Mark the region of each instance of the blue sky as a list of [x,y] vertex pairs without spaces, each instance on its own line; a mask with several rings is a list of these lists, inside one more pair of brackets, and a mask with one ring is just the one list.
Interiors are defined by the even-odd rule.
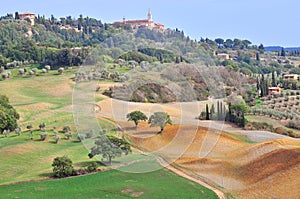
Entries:
[[251,41],[255,44],[276,45],[280,45],[288,47],[300,46],[299,30],[300,32],[300,17],[299,13],[300,5],[300,0],[287,0],[283,1],[279,0],[187,0],[183,1],[167,0],[151,0],[146,1],[140,0],[67,0],[52,0],[48,1],[34,0],[1,0],[0,9],[0,14],[13,13],[16,11],[23,12],[27,11],[39,14],[43,14],[48,17],[52,14],[58,17],[70,15],[77,16],[80,14],[100,19],[105,22],[120,21],[124,15],[127,19],[146,18],[148,9],[151,8],[153,15],[153,19],[164,24],[170,28],[178,28],[182,30],[193,38],[207,37],[213,39],[218,37],[247,39]]

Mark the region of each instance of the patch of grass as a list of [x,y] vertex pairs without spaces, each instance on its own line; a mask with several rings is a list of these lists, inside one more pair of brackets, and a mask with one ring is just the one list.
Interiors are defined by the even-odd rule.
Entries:
[[[0,195],[4,198],[22,198],[26,199],[45,198],[43,199],[52,198],[126,198],[130,197],[147,198],[199,198],[208,199],[217,198],[217,196],[210,190],[177,175],[165,169],[161,169],[150,173],[143,173],[139,174],[127,173],[115,170],[106,171],[91,175],[77,177],[58,180],[54,180],[39,182],[24,183],[20,184],[5,186],[0,186]],[[148,163],[142,162],[144,163],[137,163],[136,167],[143,167]]]
[[260,98],[256,98],[256,106],[259,107],[261,106],[261,99]]
[[[89,152],[82,143],[78,142],[75,128],[72,110],[72,91],[73,83],[71,79],[75,74],[70,72],[55,77],[53,74],[47,74],[44,76],[37,76],[30,78],[26,78],[18,77],[7,80],[0,83],[1,89],[3,89],[5,95],[9,97],[11,102],[20,114],[21,118],[18,123],[24,131],[20,137],[11,132],[8,138],[4,138],[4,136],[0,135],[0,153],[1,161],[0,170],[1,168],[0,184],[4,184],[9,183],[27,180],[33,180],[49,176],[52,171],[51,165],[54,158],[58,156],[68,155],[74,163],[87,162],[91,161],[88,156]],[[70,126],[74,137],[70,140],[64,140],[65,136],[60,133],[60,139],[58,144],[54,144],[54,138],[53,129],[54,125],[60,132],[64,126]],[[39,123],[46,122],[46,130],[48,134],[47,140],[43,142],[40,141],[40,131],[37,131]],[[30,139],[29,133],[26,128],[27,124],[32,124],[34,132],[33,140]],[[103,120],[100,125],[113,128]]]
[[244,143],[251,144],[257,143],[252,141],[248,138],[248,136],[246,135],[232,133],[228,133],[228,135],[235,139]]
[[48,137],[45,142],[40,141],[40,131],[35,131],[33,134],[33,140],[31,140],[28,132],[24,133],[20,136],[12,134],[8,138],[0,137],[0,143],[1,169],[0,184],[4,184],[21,181],[29,180],[33,180],[45,177],[49,177],[49,173],[51,173],[52,169],[51,165],[54,158],[58,156],[62,156],[66,155],[70,157],[74,163],[94,161],[88,158],[88,151],[82,143],[75,142],[77,139],[74,134],[72,140],[64,140],[65,136],[60,133],[59,135],[61,138],[58,144],[54,144],[54,139],[52,131],[48,131]]
[[101,97],[95,97],[95,102],[97,103],[103,100],[105,98]]

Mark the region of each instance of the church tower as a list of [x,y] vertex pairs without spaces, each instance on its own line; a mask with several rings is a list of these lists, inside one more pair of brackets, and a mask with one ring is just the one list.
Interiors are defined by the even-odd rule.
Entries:
[[153,21],[152,17],[152,13],[150,9],[149,8],[148,15],[148,21],[151,22]]

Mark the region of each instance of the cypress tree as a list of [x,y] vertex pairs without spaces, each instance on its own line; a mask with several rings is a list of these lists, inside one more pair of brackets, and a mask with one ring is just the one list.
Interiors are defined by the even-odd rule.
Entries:
[[260,58],[259,53],[256,53],[256,61],[260,61]]
[[281,50],[281,56],[285,57],[286,55],[285,49],[283,47]]
[[220,116],[220,102],[218,100],[217,105],[217,120],[219,120]]
[[212,104],[210,113],[211,115],[212,116],[213,116],[215,112],[215,108],[214,104]]
[[15,20],[19,20],[20,19],[19,14],[18,12],[15,12]]
[[219,120],[222,120],[223,118],[223,103],[221,101],[220,106],[220,116]]
[[269,86],[269,83],[267,79],[265,82],[265,96],[269,95],[269,88],[268,90]]
[[275,74],[273,70],[272,75],[272,87],[275,87],[276,85]]
[[209,108],[207,103],[206,105],[206,120],[210,120],[209,113]]
[[256,82],[257,93],[258,92],[259,92],[260,87],[259,78],[260,77],[257,77]]
[[229,122],[232,122],[233,121],[232,114],[231,103],[229,103],[228,108],[229,108],[228,115]]

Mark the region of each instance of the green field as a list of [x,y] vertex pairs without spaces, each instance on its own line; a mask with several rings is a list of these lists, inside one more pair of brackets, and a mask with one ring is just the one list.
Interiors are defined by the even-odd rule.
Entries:
[[[72,93],[74,84],[72,80],[75,71],[67,71],[62,75],[47,74],[42,76],[22,78],[16,75],[11,79],[0,82],[1,90],[1,94],[7,95],[21,116],[19,124],[24,131],[20,137],[12,133],[7,137],[0,135],[0,156],[1,163],[0,168],[1,172],[0,181],[0,198],[106,198],[126,198],[130,197],[149,198],[217,198],[213,192],[195,183],[178,176],[167,170],[163,169],[151,173],[135,174],[124,173],[120,171],[112,170],[84,176],[58,180],[52,180],[36,182],[29,182],[25,183],[24,181],[34,180],[47,179],[51,176],[52,169],[51,165],[54,157],[66,155],[73,161],[75,169],[85,168],[88,162],[92,162],[97,159],[89,159],[87,150],[82,143],[78,142],[76,135],[76,131],[72,111]],[[70,140],[66,140],[63,134],[59,133],[61,139],[58,144],[54,143],[53,127],[57,127],[60,132],[65,125],[71,126],[73,136]],[[47,131],[49,136],[46,141],[40,141],[38,126],[41,122],[45,122]],[[34,136],[33,140],[30,139],[29,133],[25,127],[29,124],[33,124]],[[104,121],[99,121],[99,124],[106,129],[114,129],[112,125]],[[119,160],[131,161],[136,159],[140,156],[134,152],[134,156],[121,158]],[[142,167],[149,166],[144,163],[136,163],[130,167],[137,169]],[[96,101],[100,101],[104,99],[99,95],[95,95]],[[159,167],[158,163],[153,163],[155,167]],[[23,182],[23,183],[13,185],[9,183],[18,183]]]
[[[58,180],[54,180],[38,182],[34,182],[5,186],[0,186],[0,196],[3,198],[20,198],[27,199],[66,198],[100,198],[127,198],[131,197],[146,198],[195,198],[204,199],[217,198],[217,196],[211,191],[195,183],[178,176],[167,170],[163,169],[151,173],[135,174],[126,173],[115,170],[106,171],[91,175]],[[145,163],[140,163],[138,166],[143,167]]]

